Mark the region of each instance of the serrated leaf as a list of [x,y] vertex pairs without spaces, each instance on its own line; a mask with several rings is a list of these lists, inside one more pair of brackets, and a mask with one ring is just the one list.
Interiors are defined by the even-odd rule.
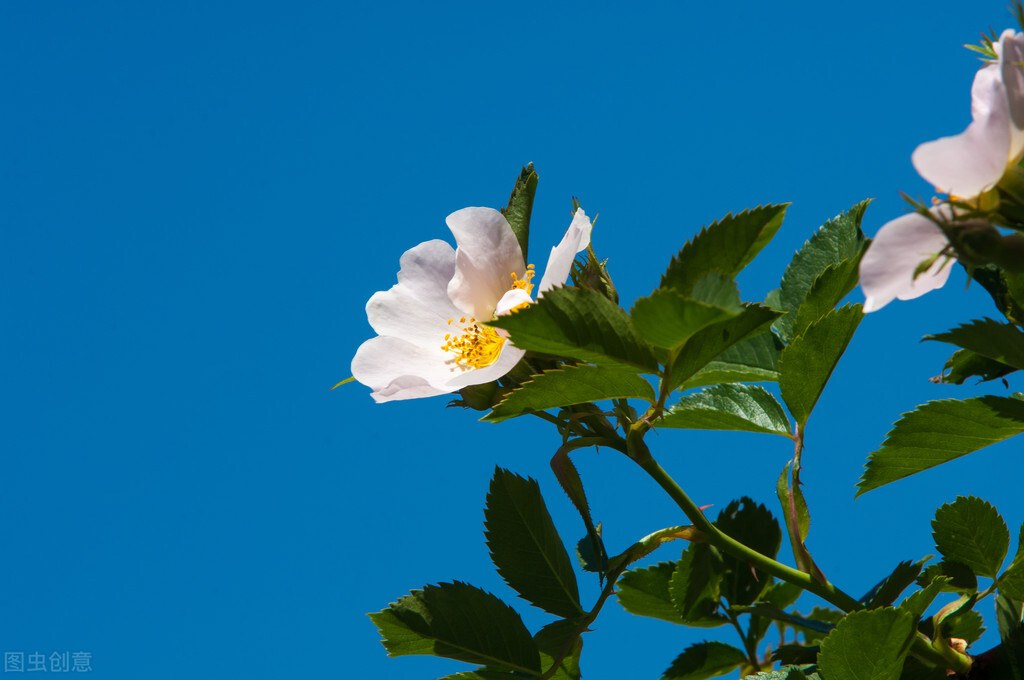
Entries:
[[947,577],[939,576],[921,590],[913,592],[909,595],[900,603],[899,608],[907,611],[913,615],[916,619],[920,619],[931,605],[939,594],[945,591],[947,585],[950,579]]
[[[764,505],[758,504],[749,498],[744,497],[737,501],[732,501],[719,515],[715,522],[716,527],[734,539],[771,558],[775,557],[781,544],[781,531],[778,523]],[[755,601],[771,580],[770,575],[753,570],[750,565],[727,554],[722,554],[722,560],[726,570],[720,585],[720,594],[733,606],[749,605]]]
[[[771,606],[777,611],[781,611],[795,602],[804,591],[799,586],[783,581],[779,581],[768,586],[753,606]],[[771,623],[771,619],[752,612],[748,629],[748,636],[756,642],[761,640],[767,632]]]
[[1017,600],[1024,601],[1024,562],[1018,562],[1006,570],[1000,577],[998,586],[1000,591],[1010,598]]
[[796,321],[796,312],[803,304],[816,280],[829,266],[839,266],[843,261],[856,259],[864,248],[865,240],[860,224],[864,213],[870,201],[862,201],[824,224],[800,249],[787,267],[779,289],[769,294],[771,307],[791,313],[781,317],[772,327],[786,343],[794,334],[792,329]]
[[715,360],[720,358],[728,349],[741,343],[766,331],[769,325],[779,316],[780,313],[760,305],[748,304],[740,315],[720,323],[714,324],[698,332],[682,347],[671,368],[669,383],[673,390],[688,380]]
[[578,586],[570,558],[557,532],[542,497],[538,483],[532,479],[525,479],[504,469],[496,468],[487,494],[485,510],[485,533],[492,560],[503,579],[523,598],[538,607],[563,618],[578,616],[583,613],[579,600]]
[[747,662],[747,658],[741,650],[724,643],[706,641],[692,645],[676,658],[671,665],[663,674],[663,680],[704,680],[726,674]]
[[[723,299],[712,302],[695,299],[686,296],[672,289],[658,289],[649,296],[637,300],[630,316],[638,332],[648,341],[654,345],[665,349],[673,349],[683,344],[697,332],[713,324],[733,318],[743,311],[737,293],[735,301]],[[701,280],[698,285],[710,277]]]
[[767,332],[759,334],[728,348],[681,385],[680,389],[686,390],[691,388],[724,383],[778,381],[778,360],[783,346],[773,333]]
[[413,591],[380,612],[369,615],[381,634],[389,656],[416,655],[434,655],[487,666],[500,670],[513,670],[536,674],[540,669],[540,657],[531,635],[516,612],[494,595],[464,583],[457,582],[426,586],[423,590]]
[[681,251],[673,258],[661,281],[661,288],[673,288],[687,296],[695,285],[705,274],[715,271],[723,273],[731,278],[744,268],[771,239],[781,226],[787,205],[767,205],[744,211],[737,215],[730,214],[705,228],[683,247]]
[[944,577],[942,592],[973,593],[977,591],[977,577],[969,567],[960,563],[943,560],[926,568],[918,580],[919,585],[924,586]]
[[849,305],[829,313],[808,326],[802,334],[793,338],[782,352],[779,363],[779,383],[782,397],[802,430],[827,382],[854,334],[863,316],[861,305]]
[[925,336],[923,340],[946,342],[971,351],[1017,369],[1024,369],[1024,333],[1016,325],[1000,323],[991,319],[987,318],[960,325],[948,332]]
[[892,573],[877,584],[859,600],[868,609],[874,609],[879,607],[892,605],[900,594],[916,580],[924,565],[931,558],[930,556],[916,562],[904,561],[899,563]]
[[1014,368],[969,350],[959,349],[947,361],[944,366],[944,373],[938,378],[932,378],[933,381],[959,385],[963,384],[968,378],[975,377],[980,378],[980,383],[1000,378],[1015,371]]
[[743,431],[776,434],[787,436],[791,434],[789,419],[773,395],[759,385],[723,384],[706,389],[699,393],[682,397],[672,406],[658,423],[662,427],[688,429]]
[[676,565],[670,583],[670,596],[686,625],[701,627],[712,627],[727,624],[729,619],[718,613],[718,587],[721,577],[717,555],[708,545],[692,544],[682,554]]
[[533,167],[532,162],[523,167],[511,193],[507,207],[501,210],[517,238],[525,261],[527,257],[528,249],[529,228],[536,189],[539,178]]
[[607,571],[608,565],[608,560],[605,548],[600,534],[601,524],[595,526],[595,533],[589,533],[577,542],[577,558],[582,570],[594,573],[603,573]]
[[804,670],[794,665],[790,665],[771,671],[744,676],[744,680],[819,680],[818,673],[805,674]]
[[907,612],[891,608],[856,611],[848,614],[822,642],[818,662],[822,675],[830,680],[898,680],[905,659],[915,632],[913,616]]
[[913,655],[909,655],[906,659],[900,676],[900,680],[948,680],[946,673],[946,669],[938,666],[931,666],[919,661]]
[[975,268],[972,273],[972,278],[982,285],[992,298],[997,308],[1009,321],[1020,324],[1024,322],[1024,307],[1019,303],[1024,302],[1023,278],[1018,274],[1010,274],[993,265]]
[[533,377],[519,388],[510,392],[482,420],[493,422],[500,422],[526,413],[603,400],[623,398],[638,398],[653,403],[657,400],[653,387],[646,379],[629,370],[604,366],[578,365],[546,371]]
[[656,372],[658,364],[650,345],[637,334],[626,312],[599,293],[592,290],[562,287],[549,290],[536,302],[522,309],[494,319],[489,325],[507,330],[513,343],[520,349],[568,357],[595,364],[630,366],[637,370]]
[[1024,601],[1011,598],[997,591],[994,603],[997,623],[1001,639],[1005,641],[1016,631],[1024,629],[1022,622],[1024,618]]
[[897,421],[880,449],[870,455],[864,474],[858,484],[857,496],[871,490],[946,462],[1024,432],[1024,401],[1016,397],[986,396],[964,400],[942,400],[929,402],[906,414]]
[[968,644],[972,644],[978,640],[986,630],[981,614],[965,608],[962,612],[950,617],[943,622],[943,628],[946,638],[957,638],[965,640]]
[[995,579],[1008,550],[1010,536],[1005,522],[994,507],[980,498],[959,496],[953,504],[945,504],[938,509],[932,522],[933,534],[937,549],[948,560],[961,563],[969,567],[977,575]]
[[676,566],[674,562],[662,562],[650,567],[628,570],[618,579],[616,594],[621,605],[632,614],[660,619],[674,623],[683,624],[684,620],[672,600],[670,593],[670,582]]
[[542,667],[545,671],[549,669],[555,658],[561,655],[564,647],[568,644],[570,651],[562,659],[556,672],[551,676],[549,680],[578,680],[581,676],[579,664],[582,647],[582,640],[577,633],[578,623],[573,620],[559,620],[544,626],[534,637],[535,643],[540,651]]
[[837,264],[831,264],[816,278],[803,303],[797,310],[790,329],[790,337],[799,336],[810,324],[815,322],[834,309],[856,286],[859,280],[859,263],[864,252],[862,248],[856,255]]

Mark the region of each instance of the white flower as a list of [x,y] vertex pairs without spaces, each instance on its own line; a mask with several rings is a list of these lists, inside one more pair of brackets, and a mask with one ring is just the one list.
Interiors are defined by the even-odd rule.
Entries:
[[[438,239],[422,243],[403,254],[397,284],[389,290],[373,294],[366,306],[368,321],[378,335],[359,346],[350,368],[356,380],[374,389],[371,395],[377,402],[448,394],[468,385],[486,383],[506,375],[526,353],[510,344],[500,332],[481,324],[522,305],[531,303],[533,268],[526,265],[518,241],[505,217],[494,209],[473,207],[453,212],[445,221],[455,237],[457,249]],[[582,209],[578,209],[562,241],[552,249],[537,296],[566,280],[576,254],[588,246],[592,225]]]
[[[912,162],[921,176],[955,201],[969,202],[995,187],[1007,171],[1017,166],[1024,153],[1024,35],[1007,29],[993,46],[997,59],[978,70],[972,86],[972,121],[963,133],[922,144],[912,153]],[[864,312],[877,311],[894,299],[908,300],[945,285],[954,259],[944,232],[928,217],[915,212],[890,221],[879,230],[860,265],[861,287],[865,294]],[[932,213],[947,222],[955,218],[952,208],[947,205],[933,209]],[[915,274],[929,259],[935,259],[925,271]]]
[[1016,167],[1024,154],[1024,34],[1007,29],[993,46],[997,59],[979,69],[972,85],[972,123],[960,134],[921,144],[912,155],[912,162],[921,176],[935,186],[938,191],[964,201],[973,199],[996,185],[1009,168]]
[[[894,299],[907,300],[918,297],[945,284],[953,265],[951,254],[939,256],[949,245],[945,235],[933,221],[920,213],[911,213],[890,221],[879,230],[860,263],[860,283],[866,298],[863,311],[870,312],[880,309]],[[932,258],[936,260],[924,271],[914,276],[920,265]]]

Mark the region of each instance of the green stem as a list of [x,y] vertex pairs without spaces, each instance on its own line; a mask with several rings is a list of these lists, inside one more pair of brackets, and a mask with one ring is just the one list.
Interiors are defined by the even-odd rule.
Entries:
[[752,549],[721,531],[708,520],[700,509],[658,463],[648,454],[645,460],[637,462],[669,495],[684,512],[696,528],[707,535],[707,542],[762,571],[780,579],[797,585],[803,589],[815,594],[846,612],[862,608],[856,600],[830,583],[820,583],[807,574],[787,566]]
[[726,615],[732,625],[736,630],[744,646],[748,661],[752,667],[754,673],[760,672],[761,666],[757,654],[757,648],[751,639],[751,635],[745,634],[739,623],[738,618],[722,601],[719,601],[719,605]]

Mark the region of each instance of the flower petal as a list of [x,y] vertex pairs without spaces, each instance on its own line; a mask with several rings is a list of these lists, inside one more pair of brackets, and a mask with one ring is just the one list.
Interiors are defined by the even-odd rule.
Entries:
[[489,366],[469,371],[450,379],[446,384],[454,390],[469,385],[486,383],[500,378],[512,370],[524,355],[525,351],[518,348],[507,341],[503,345],[497,361]]
[[518,288],[513,288],[504,294],[497,304],[495,311],[495,316],[500,316],[508,313],[517,307],[524,304],[530,304],[534,301],[525,290]]
[[468,316],[484,321],[492,319],[498,302],[511,285],[513,272],[521,279],[525,273],[525,262],[517,239],[506,219],[496,209],[472,207],[463,209],[449,215],[446,221],[457,242],[455,272],[448,285],[447,292],[453,304]]
[[941,256],[924,272],[914,278],[914,273],[922,262],[937,254],[949,245],[942,231],[928,218],[918,213],[912,213],[890,221],[880,229],[860,263],[860,284],[865,295],[864,312],[879,310],[894,299],[909,300],[944,285],[952,268],[952,262]]
[[351,364],[351,372],[358,382],[373,388],[372,396],[377,402],[433,396],[451,392],[458,389],[445,384],[462,370],[451,363],[449,354],[440,349],[440,342],[436,348],[417,346],[399,338],[384,336],[379,336],[364,342],[357,350]]
[[577,253],[585,249],[590,242],[592,225],[582,208],[578,208],[568,229],[560,243],[552,249],[539,286],[538,297],[555,286],[564,284],[570,273],[573,261]]
[[435,240],[422,243],[403,254],[397,284],[388,290],[375,293],[368,302],[366,308],[368,320],[375,331],[382,336],[394,336],[423,347],[442,346],[449,319],[460,317],[462,313],[447,298],[447,285],[455,271],[455,253],[451,246],[443,241]]
[[983,67],[976,74],[972,89],[972,122],[963,133],[922,144],[912,153],[912,162],[921,176],[935,186],[938,191],[966,199],[972,198],[995,186],[1006,170],[1010,155],[1011,127],[1009,108],[1000,66],[994,63]]
[[1006,93],[1011,124],[1011,142],[1009,154],[1009,160],[1011,164],[1019,160],[1024,151],[1024,65],[1024,33],[1016,33],[1011,29],[1007,29],[1001,36],[996,46],[1001,66],[1001,75]]

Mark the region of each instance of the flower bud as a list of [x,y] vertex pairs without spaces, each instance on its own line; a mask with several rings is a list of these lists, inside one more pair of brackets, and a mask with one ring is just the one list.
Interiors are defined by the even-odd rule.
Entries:
[[996,228],[987,223],[979,221],[972,221],[953,225],[952,237],[954,245],[957,251],[958,259],[967,264],[980,265],[991,263],[996,258],[1003,248],[1001,234]]
[[1010,272],[1017,273],[1024,272],[1024,235],[1017,233],[1012,233],[1002,237],[1001,242],[1001,248],[995,260],[996,264],[1005,270]]

